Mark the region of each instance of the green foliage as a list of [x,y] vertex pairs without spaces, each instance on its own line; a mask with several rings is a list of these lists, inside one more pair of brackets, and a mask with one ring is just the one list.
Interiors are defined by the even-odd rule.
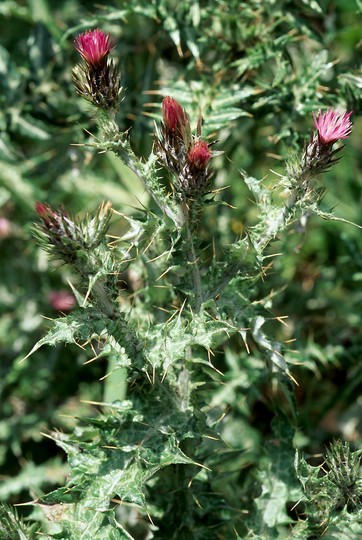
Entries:
[[[319,535],[322,529],[323,535],[332,538],[357,538],[362,532],[361,512],[362,506],[362,483],[360,458],[356,453],[352,453],[347,443],[335,441],[327,452],[325,466],[313,467],[297,454],[296,459],[296,469],[297,475],[303,487],[306,510],[310,530]],[[324,467],[328,468],[327,473]],[[321,471],[325,472],[321,476]]]
[[24,524],[22,520],[18,517],[17,513],[13,509],[6,505],[2,504],[0,507],[0,532],[2,540],[33,540],[38,537],[37,525],[35,524],[29,526]]
[[[0,48],[0,239],[3,259],[0,268],[0,471],[1,477],[0,540],[54,538],[61,540],[114,539],[200,540],[237,538],[358,539],[361,535],[361,412],[359,392],[361,381],[361,242],[358,228],[349,224],[360,221],[360,144],[361,74],[358,66],[359,2],[289,1],[179,0],[113,2],[94,9],[81,0],[60,3],[4,0],[0,5],[2,32]],[[95,108],[75,94],[70,75],[77,58],[71,42],[78,33],[99,26],[118,43],[111,56],[120,70],[123,100],[118,110]],[[157,154],[157,139],[168,133],[165,149],[172,152],[175,134],[160,129],[162,96],[173,96],[188,112],[194,137],[208,142],[212,156],[206,176],[212,175],[210,191],[188,196]],[[327,174],[312,177],[305,164],[313,112],[329,107],[353,110],[354,129],[338,162]],[[53,303],[52,297],[66,288],[74,296],[70,305]]]

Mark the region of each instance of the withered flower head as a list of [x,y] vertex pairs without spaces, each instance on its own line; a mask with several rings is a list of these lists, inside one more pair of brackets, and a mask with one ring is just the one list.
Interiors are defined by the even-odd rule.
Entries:
[[84,265],[84,261],[81,255],[82,250],[91,251],[98,247],[104,241],[106,233],[112,213],[110,203],[100,205],[94,217],[87,217],[80,221],[73,218],[67,212],[63,206],[55,210],[45,203],[37,202],[35,206],[35,210],[41,219],[41,223],[37,224],[36,228],[40,233],[40,239],[47,250],[66,262],[74,264],[78,260],[80,265]]

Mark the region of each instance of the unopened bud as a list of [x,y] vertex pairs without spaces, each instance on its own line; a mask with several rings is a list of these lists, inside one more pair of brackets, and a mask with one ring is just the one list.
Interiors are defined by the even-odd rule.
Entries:
[[190,165],[198,169],[205,169],[212,156],[208,144],[204,141],[199,140],[195,142],[188,152],[188,161]]
[[201,129],[201,117],[199,120],[196,137],[192,135],[189,116],[186,112],[176,100],[170,96],[166,96],[163,100],[162,107],[163,122],[161,125],[161,136],[156,132],[155,149],[159,158],[167,168],[174,176],[174,183],[175,189],[181,198],[187,197],[197,198],[205,194],[209,184],[213,172],[207,167],[212,155],[207,143],[199,138]]
[[186,124],[188,120],[186,112],[176,100],[170,96],[166,96],[163,100],[162,105],[162,112],[164,123],[167,129],[171,131],[182,131],[182,129]]
[[42,219],[44,223],[49,224],[53,222],[58,217],[57,215],[50,206],[45,203],[40,202],[36,202],[35,207],[35,209],[40,218]]

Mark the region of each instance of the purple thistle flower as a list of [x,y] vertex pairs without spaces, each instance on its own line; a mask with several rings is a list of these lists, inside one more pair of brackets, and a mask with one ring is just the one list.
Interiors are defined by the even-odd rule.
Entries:
[[333,109],[331,109],[323,113],[319,110],[317,115],[313,114],[314,121],[313,122],[315,127],[318,132],[318,138],[320,143],[324,145],[331,145],[337,141],[337,140],[346,138],[350,135],[353,125],[349,118],[352,114],[352,111],[348,113],[347,112],[341,113]]
[[343,146],[333,150],[333,144],[339,140],[347,138],[351,133],[353,125],[350,119],[352,112],[339,112],[334,109],[330,109],[322,113],[320,109],[317,114],[313,114],[313,123],[317,133],[312,131],[309,142],[306,143],[302,159],[302,166],[305,174],[309,177],[329,170],[330,166],[339,161],[340,157],[336,157],[343,147]]
[[89,30],[76,37],[74,41],[76,50],[79,52],[85,63],[75,66],[72,73],[73,77],[73,81],[77,92],[86,99],[96,106],[106,110],[116,110],[120,102],[122,89],[117,69],[112,60],[107,57],[115,44],[106,33],[99,29],[94,30]]
[[76,304],[76,299],[74,295],[68,291],[64,290],[54,291],[56,290],[51,290],[48,294],[48,298],[50,305],[54,310],[66,312],[71,310]]
[[77,50],[88,65],[95,67],[103,63],[104,59],[108,56],[110,50],[116,45],[110,41],[110,36],[99,29],[87,31],[77,37],[74,41],[76,50]]
[[12,229],[12,225],[10,221],[6,218],[4,217],[0,217],[0,240],[6,238],[11,235]]

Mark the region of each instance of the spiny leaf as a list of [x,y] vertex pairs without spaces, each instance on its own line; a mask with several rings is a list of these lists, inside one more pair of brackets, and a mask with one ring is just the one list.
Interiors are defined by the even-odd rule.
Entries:
[[[151,93],[162,96],[169,95],[181,103],[190,116],[192,123],[195,125],[200,114],[203,120],[202,130],[205,137],[217,131],[223,126],[229,125],[235,120],[243,116],[251,116],[248,112],[241,107],[242,102],[257,92],[253,87],[246,86],[241,89],[237,86],[229,85],[222,86],[219,81],[217,89],[210,86],[208,92],[205,92],[205,85],[199,81],[191,81],[187,82],[178,80],[173,83],[163,86],[161,90],[156,90]],[[161,119],[160,112],[149,114],[156,119]],[[160,110],[160,105],[155,102],[152,106]]]
[[147,359],[154,367],[162,365],[166,372],[171,364],[182,358],[184,359],[186,347],[197,345],[201,346],[207,350],[211,349],[219,343],[222,335],[224,338],[238,330],[226,321],[211,319],[204,315],[198,316],[195,315],[192,322],[187,322],[180,317],[176,317],[166,325],[162,324],[152,328],[152,332],[148,332],[145,350]]
[[286,511],[287,503],[298,501],[301,494],[294,473],[293,460],[294,454],[292,442],[294,432],[289,423],[288,419],[283,415],[273,421],[273,431],[275,435],[277,443],[271,442],[267,445],[266,450],[268,457],[266,468],[259,472],[259,479],[262,489],[261,495],[255,499],[256,506],[261,513],[264,524],[269,528],[270,532],[274,529],[275,533],[277,525],[292,523],[292,518],[288,516]]
[[69,317],[55,320],[52,327],[45,336],[38,341],[31,350],[22,361],[23,362],[33,354],[40,348],[44,345],[49,345],[54,346],[60,343],[76,343],[76,337],[80,329],[84,328],[83,323],[76,319]]
[[1,540],[36,540],[38,537],[38,527],[36,524],[30,525],[26,525],[18,516],[16,510],[7,505],[0,503],[0,536]]

